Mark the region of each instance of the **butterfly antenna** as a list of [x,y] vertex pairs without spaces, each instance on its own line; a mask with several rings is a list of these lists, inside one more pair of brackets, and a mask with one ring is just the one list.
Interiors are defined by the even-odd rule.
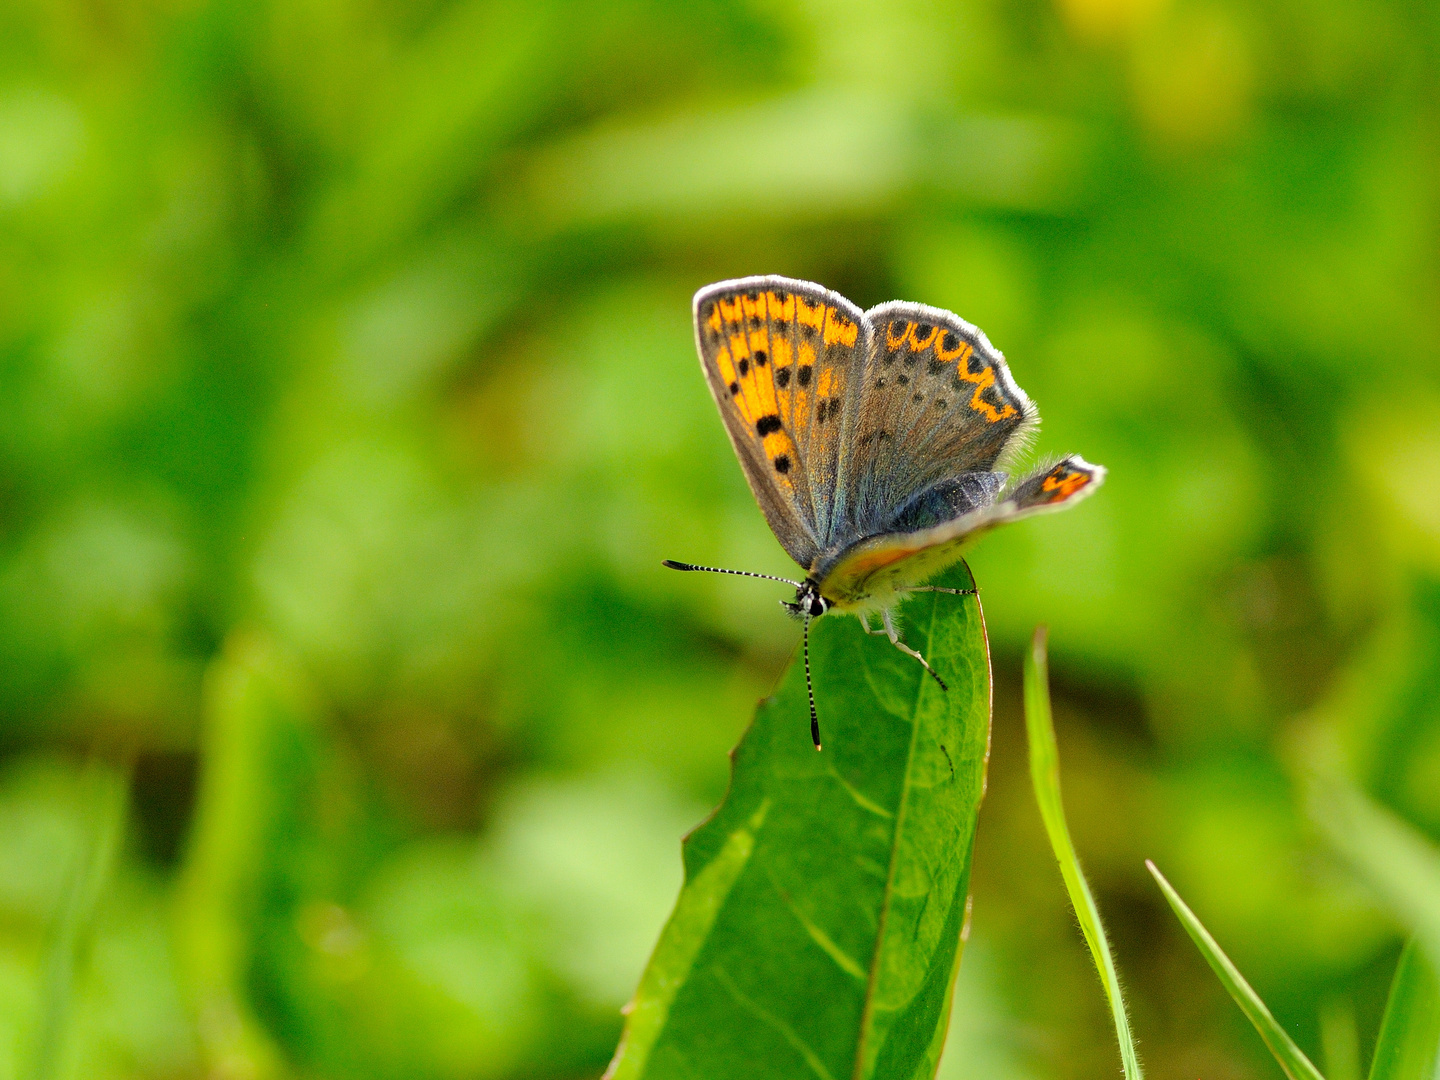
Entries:
[[818,753],[822,748],[820,737],[818,719],[815,703],[808,646],[808,633],[811,617],[807,615],[804,620],[804,626],[802,635],[804,664],[810,712],[812,741]]
[[793,580],[759,573],[695,565],[667,559],[662,561],[662,565],[673,570],[691,572],[700,571],[751,577],[779,581],[799,588],[801,583]]

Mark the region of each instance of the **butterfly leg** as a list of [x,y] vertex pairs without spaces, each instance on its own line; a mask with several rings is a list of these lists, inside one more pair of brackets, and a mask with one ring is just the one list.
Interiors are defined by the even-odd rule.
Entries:
[[931,586],[918,586],[906,588],[904,592],[938,592],[964,596],[971,595],[977,595],[979,590],[975,588],[960,590],[943,587]]
[[872,629],[869,624],[866,613],[859,613],[857,617],[861,623],[863,630],[868,634],[874,636],[884,635],[888,632],[884,629]]
[[901,641],[893,623],[890,611],[887,609],[881,612],[885,630],[891,642],[896,648],[918,660],[929,674],[933,677],[943,690],[948,691],[948,687],[944,681],[931,667],[921,654]]

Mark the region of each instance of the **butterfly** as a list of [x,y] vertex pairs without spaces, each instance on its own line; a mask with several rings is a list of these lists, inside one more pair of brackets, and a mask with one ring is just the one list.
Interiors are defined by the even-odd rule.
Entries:
[[[1014,479],[1005,470],[1039,424],[1038,410],[1014,380],[1003,357],[980,330],[946,310],[895,300],[863,312],[847,299],[817,284],[771,275],[728,280],[701,289],[693,299],[694,330],[702,369],[754,497],[781,546],[806,573],[803,581],[666,560],[667,568],[767,578],[796,586],[794,600],[781,603],[804,622],[804,653],[813,745],[822,749],[808,656],[809,622],[830,612],[855,614],[868,634],[885,634],[896,648],[915,658],[944,690],[946,685],[921,654],[899,639],[892,612],[908,592],[962,592],[923,584],[956,561],[979,536],[1000,524],[1073,505],[1103,483],[1106,470],[1073,454]],[[873,630],[868,619],[877,614],[882,628]]]

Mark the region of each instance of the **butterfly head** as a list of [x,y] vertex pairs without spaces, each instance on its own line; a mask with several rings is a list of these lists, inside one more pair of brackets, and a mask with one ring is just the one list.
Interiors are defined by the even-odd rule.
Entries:
[[819,617],[829,611],[830,603],[820,592],[818,585],[813,579],[808,578],[799,585],[793,602],[780,601],[791,615],[798,617]]

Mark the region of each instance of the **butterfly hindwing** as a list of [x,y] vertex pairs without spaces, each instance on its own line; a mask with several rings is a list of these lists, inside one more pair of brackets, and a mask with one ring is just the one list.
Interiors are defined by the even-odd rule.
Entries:
[[694,311],[697,346],[706,377],[750,486],[778,540],[795,561],[808,570],[812,566],[832,528],[844,433],[852,416],[870,341],[863,313],[843,297],[815,284],[774,276],[760,276],[717,283],[696,293]]
[[872,336],[846,477],[847,527],[850,535],[871,535],[894,527],[895,518],[907,502],[933,485],[966,474],[991,472],[1018,448],[1039,418],[1034,406],[1012,378],[1005,360],[980,330],[947,311],[914,303],[890,302],[866,312]]
[[1036,514],[1062,509],[1087,496],[1104,481],[1105,469],[1072,454],[1051,466],[1044,467],[1014,482],[993,504],[980,507],[941,524],[911,532],[882,534],[857,542],[828,564],[817,567],[821,593],[841,610],[889,606],[905,587],[919,584],[958,560],[971,543],[996,526]]

